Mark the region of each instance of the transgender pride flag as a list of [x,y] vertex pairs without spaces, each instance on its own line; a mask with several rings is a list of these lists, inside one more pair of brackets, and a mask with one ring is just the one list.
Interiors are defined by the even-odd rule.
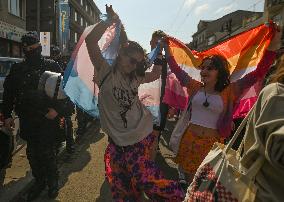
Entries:
[[[72,102],[94,117],[98,117],[99,113],[97,105],[98,103],[98,85],[94,82],[95,76],[94,68],[89,56],[85,40],[87,36],[92,30],[96,26],[93,25],[86,28],[80,38],[79,42],[78,42],[65,71],[63,81],[63,86],[65,92]],[[117,52],[119,45],[119,37],[120,33],[121,23],[114,23],[109,27],[103,35],[98,44],[99,44],[103,57],[111,64],[115,60],[117,56]]]
[[[172,37],[168,37],[168,42],[170,55],[172,55],[181,68],[185,70],[193,79],[200,81],[200,70],[197,68],[204,57],[211,55],[221,55],[226,58],[229,64],[230,77],[231,83],[243,77],[247,74],[255,70],[271,40],[274,32],[272,26],[262,25],[248,31],[241,33],[208,50],[201,52],[192,51],[185,45],[183,43]],[[185,109],[188,101],[187,92],[186,88],[181,87],[181,86],[173,74],[170,74],[167,81],[164,99],[163,101],[173,107],[181,109]],[[235,111],[234,118],[243,117],[250,109],[254,103],[261,88],[261,81],[259,81],[242,96],[239,106]]]
[[[78,42],[69,62],[66,70],[64,74],[63,83],[64,90],[71,101],[86,112],[94,117],[99,117],[98,102],[98,94],[99,90],[97,85],[95,82],[95,73],[94,68],[89,56],[85,40],[87,36],[96,25],[93,25],[86,28],[80,38],[79,42]],[[111,66],[117,57],[119,46],[119,39],[121,28],[121,22],[113,24],[107,29],[98,43],[103,56]],[[159,80],[148,84],[143,84],[139,89],[139,95],[143,104],[151,111],[154,117],[154,122],[158,123],[159,121],[160,83]],[[149,66],[152,64],[160,49],[158,45],[148,56],[149,61],[148,62]]]

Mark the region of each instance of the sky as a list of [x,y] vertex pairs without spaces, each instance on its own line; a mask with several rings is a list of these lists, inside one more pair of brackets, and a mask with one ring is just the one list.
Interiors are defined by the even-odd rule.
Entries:
[[264,0],[145,0],[141,1],[137,0],[94,0],[94,1],[102,13],[105,13],[105,4],[112,5],[114,10],[119,16],[124,25],[129,39],[136,41],[141,44],[144,49],[150,52],[150,46],[149,42],[152,34],[155,30],[161,30],[185,43],[188,43],[192,41],[192,36],[197,30],[197,26],[200,20],[215,20],[227,14],[237,10],[263,11],[264,7]]

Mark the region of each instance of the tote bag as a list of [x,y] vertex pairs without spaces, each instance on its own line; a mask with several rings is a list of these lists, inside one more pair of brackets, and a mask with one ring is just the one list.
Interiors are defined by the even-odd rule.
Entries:
[[253,202],[257,191],[257,187],[255,184],[255,177],[259,170],[263,164],[264,160],[261,156],[255,160],[251,167],[247,168],[242,167],[240,163],[241,153],[243,142],[241,144],[238,150],[233,150],[232,146],[236,140],[249,117],[251,112],[243,121],[230,142],[226,146],[216,142],[198,169],[194,177],[193,181],[189,187],[184,201],[188,202],[192,202],[196,201],[201,202],[211,202],[215,201],[222,202]]

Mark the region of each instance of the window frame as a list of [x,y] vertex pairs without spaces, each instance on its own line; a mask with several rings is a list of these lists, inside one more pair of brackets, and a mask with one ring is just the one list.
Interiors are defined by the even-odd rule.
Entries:
[[[8,13],[18,17],[23,18],[24,16],[23,6],[24,0],[8,0]],[[14,6],[16,6],[15,10],[13,10],[12,5],[13,3],[17,4]]]
[[74,32],[74,42],[77,43],[78,41],[78,33],[76,32]]
[[76,10],[74,10],[74,18],[75,22],[78,22],[78,14]]

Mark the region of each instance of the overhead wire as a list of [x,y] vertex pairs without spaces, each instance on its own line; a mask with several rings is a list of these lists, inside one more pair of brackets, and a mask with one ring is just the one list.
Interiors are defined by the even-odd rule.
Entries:
[[184,0],[179,9],[176,16],[175,17],[171,24],[169,28],[169,30],[171,30],[173,26],[175,23],[175,22],[177,19],[185,4],[186,0]]

